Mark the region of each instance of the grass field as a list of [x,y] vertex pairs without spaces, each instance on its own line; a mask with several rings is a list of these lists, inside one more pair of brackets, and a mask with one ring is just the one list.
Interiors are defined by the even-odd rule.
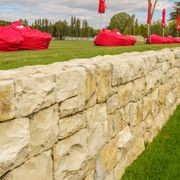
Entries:
[[76,58],[88,58],[93,57],[99,55],[104,55],[108,54],[110,55],[115,54],[119,54],[125,52],[140,51],[153,50],[157,50],[165,48],[170,48],[180,46],[180,44],[158,45],[149,45],[142,43],[137,43],[135,46],[131,47],[102,47],[94,46],[92,42],[90,41],[52,41],[48,50],[38,51],[29,51],[7,52],[0,52],[0,69],[10,69],[20,67],[27,65],[44,64],[48,64],[54,62],[61,61],[65,61]]
[[153,143],[149,144],[143,154],[128,168],[127,168],[126,172],[123,177],[122,180],[179,180],[180,178],[180,106],[179,106],[174,114],[171,118],[158,136],[158,137],[154,139]]

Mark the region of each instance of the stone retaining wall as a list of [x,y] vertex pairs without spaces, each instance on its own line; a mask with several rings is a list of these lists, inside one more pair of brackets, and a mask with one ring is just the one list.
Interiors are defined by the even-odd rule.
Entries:
[[169,48],[158,52],[152,51],[140,53],[136,52],[112,56],[97,57],[89,59],[74,60],[69,62],[57,63],[45,66],[40,66],[26,67],[13,70],[4,71],[0,71],[0,180],[48,180],[119,180],[125,170],[145,149],[145,143],[150,142],[157,135],[176,108],[180,101],[180,49],[169,50]]

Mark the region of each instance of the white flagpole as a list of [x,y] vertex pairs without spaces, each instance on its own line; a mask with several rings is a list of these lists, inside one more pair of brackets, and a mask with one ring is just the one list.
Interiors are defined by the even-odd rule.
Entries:
[[100,29],[102,29],[102,13],[100,13]]

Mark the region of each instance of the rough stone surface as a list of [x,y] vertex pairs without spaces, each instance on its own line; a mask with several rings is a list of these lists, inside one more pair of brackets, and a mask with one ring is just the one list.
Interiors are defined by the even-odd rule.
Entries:
[[26,118],[21,118],[15,120],[9,121],[2,123],[0,123],[0,177],[5,173],[10,170],[16,167],[22,163],[26,160],[28,155],[29,155],[30,150],[30,146],[29,127],[29,120]]
[[73,172],[80,170],[80,169],[86,161],[88,157],[88,131],[84,129],[75,134],[67,139],[60,141],[55,145],[53,153],[54,161],[54,166],[55,180],[65,179],[67,177]]
[[11,119],[15,117],[15,103],[14,92],[15,94],[14,89],[14,85],[13,81],[7,80],[5,81],[0,81],[0,122],[3,121]]
[[96,105],[95,107],[89,108],[86,112],[87,122],[87,126],[90,131],[90,134],[88,138],[88,147],[90,156],[93,156],[97,154],[100,149],[104,144],[106,141],[108,137],[108,127],[107,114],[106,105],[104,104],[100,105]]
[[17,180],[26,179],[47,180],[120,180],[126,168],[145,150],[144,144],[148,142],[152,142],[155,136],[157,136],[176,108],[180,103],[180,48],[170,50],[166,49],[159,51],[137,52],[111,56],[109,55],[96,57],[88,59],[77,59],[72,61],[29,67],[25,67],[7,71],[0,70],[0,179]]
[[61,119],[60,118],[59,125],[59,139],[63,139],[68,137],[72,135],[77,132],[86,127],[86,119],[85,114],[79,113],[79,114],[69,117]]
[[59,133],[58,124],[58,109],[56,105],[51,107],[40,111],[33,116],[31,120],[30,118],[30,126],[31,150],[31,156],[37,155],[38,154],[53,147],[53,146],[56,142],[58,138],[58,131]]
[[23,179],[30,180],[53,180],[53,171],[52,173],[53,167],[52,155],[51,151],[47,151],[49,152],[45,152],[40,155],[33,158],[29,160],[25,163],[15,169],[9,173],[3,178],[6,180],[25,180]]
[[17,100],[16,104],[17,112],[16,116],[19,117],[26,116],[32,113],[49,106],[54,103],[55,103],[54,82],[54,76],[50,75],[42,74],[35,74],[28,77],[22,77],[15,80],[16,92],[16,96]]

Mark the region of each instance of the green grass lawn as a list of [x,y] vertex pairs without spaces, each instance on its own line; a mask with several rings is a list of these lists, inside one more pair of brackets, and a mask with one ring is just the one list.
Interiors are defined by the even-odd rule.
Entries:
[[170,48],[180,46],[180,44],[158,45],[149,45],[142,43],[137,43],[135,46],[131,47],[102,47],[94,46],[92,42],[90,41],[52,41],[48,50],[36,51],[29,51],[7,52],[0,52],[0,69],[10,69],[20,67],[27,65],[44,64],[48,64],[54,62],[61,61],[65,61],[76,58],[88,58],[93,57],[99,55],[104,55],[108,54],[110,55],[115,54],[119,54],[125,52],[140,51],[153,50],[157,50],[165,48]]
[[122,179],[123,180],[180,180],[180,106],[179,106],[174,114],[171,118],[158,136],[154,139],[153,143],[149,144],[143,154],[128,168],[127,169]]

